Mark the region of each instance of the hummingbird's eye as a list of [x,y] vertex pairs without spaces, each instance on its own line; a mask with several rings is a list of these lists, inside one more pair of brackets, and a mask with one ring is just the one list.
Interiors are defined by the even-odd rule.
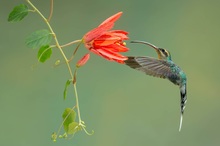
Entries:
[[161,48],[160,49],[161,51],[164,56],[167,57],[168,55],[168,53],[165,49]]
[[159,51],[160,49],[163,54],[166,53],[165,49],[160,48]]

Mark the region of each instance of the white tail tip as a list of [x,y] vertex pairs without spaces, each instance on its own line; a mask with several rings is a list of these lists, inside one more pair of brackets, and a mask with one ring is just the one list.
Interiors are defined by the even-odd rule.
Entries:
[[180,132],[182,127],[183,115],[182,113],[180,119],[179,132]]

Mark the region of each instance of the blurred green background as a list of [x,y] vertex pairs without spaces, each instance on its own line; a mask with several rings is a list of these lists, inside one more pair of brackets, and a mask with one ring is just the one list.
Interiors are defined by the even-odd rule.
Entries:
[[[61,44],[64,44],[73,40],[80,39],[85,33],[98,25],[108,17],[120,11],[125,12],[115,25],[115,29],[122,29],[128,31],[130,40],[142,40],[150,42],[160,47],[166,48],[171,52],[173,61],[179,65],[185,72],[188,78],[188,100],[183,121],[182,131],[178,132],[180,114],[179,107],[180,96],[178,87],[166,80],[154,78],[137,71],[131,69],[127,66],[107,61],[98,56],[92,54],[91,59],[78,73],[78,90],[80,101],[81,115],[86,124],[89,131],[94,130],[95,134],[89,137],[83,132],[79,132],[70,140],[59,139],[55,144],[50,139],[51,133],[57,130],[62,120],[61,116],[64,109],[71,106],[75,103],[72,88],[69,89],[67,100],[63,101],[63,93],[64,85],[69,76],[66,66],[53,67],[55,60],[62,58],[58,51],[54,51],[52,59],[43,64],[37,62],[37,50],[28,49],[24,43],[25,38],[32,32],[47,27],[36,13],[32,13],[22,21],[18,23],[7,23],[7,17],[13,7],[21,3],[25,3],[25,0],[8,1],[2,0],[0,8],[0,32],[1,36],[0,47],[0,113],[1,117],[0,124],[0,145],[17,146],[68,146],[72,145],[85,146],[126,146],[143,145],[166,146],[220,146],[220,114],[220,101],[218,92],[220,85],[219,77],[220,71],[219,65],[220,11],[220,0],[186,0],[182,1],[172,0],[110,0],[89,0],[85,1],[79,0],[73,0],[54,1],[54,13],[51,23]],[[127,45],[131,50],[124,55],[157,56],[153,49],[139,44],[131,44],[127,40]],[[47,17],[49,13],[49,0],[32,1]],[[81,57],[87,50],[81,46],[75,61]],[[64,51],[71,56],[75,46],[71,46]]]

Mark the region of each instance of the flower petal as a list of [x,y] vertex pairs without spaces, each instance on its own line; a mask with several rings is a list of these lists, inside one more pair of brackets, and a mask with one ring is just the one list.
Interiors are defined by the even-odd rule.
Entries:
[[107,46],[113,44],[118,41],[119,41],[118,38],[108,38],[110,39],[105,38],[107,39],[96,40],[94,41],[93,46],[95,48],[99,48],[101,46]]
[[109,31],[107,32],[113,36],[118,37],[122,38],[120,39],[122,40],[128,40],[129,39],[127,35],[128,33],[128,32],[120,30],[111,30],[113,31]]
[[119,33],[127,35],[128,33],[128,32],[121,30],[112,30],[107,32],[112,33]]
[[108,57],[103,55],[98,51],[94,49],[91,49],[90,51],[97,55],[98,55],[106,59],[111,61],[111,58]]
[[118,20],[121,16],[123,12],[119,12],[117,13],[112,16],[108,18],[99,25],[99,26],[104,25],[108,23],[113,23]]
[[122,14],[122,12],[120,12],[108,18],[103,22],[96,28],[90,31],[84,35],[83,39],[85,42],[85,43],[89,42],[94,39],[100,36],[105,32],[109,30],[114,26],[114,22],[119,19]]
[[125,46],[124,45],[119,43],[114,43],[116,44],[111,44],[107,46],[103,46],[99,48],[101,49],[110,50],[110,51],[117,52],[126,52],[130,50]]
[[109,60],[113,60],[117,62],[121,63],[125,60],[127,60],[127,57],[115,52],[111,51],[107,49],[97,49],[97,50],[101,56],[105,58],[109,58]]
[[105,32],[110,29],[114,26],[113,22],[112,24],[109,24],[103,25],[92,30],[85,34],[83,37],[84,42],[87,43],[97,38],[103,34]]
[[122,42],[124,40],[130,39],[124,34],[122,33],[106,33],[102,35],[101,36],[94,40],[94,45],[93,45],[94,47],[101,46],[106,46],[120,42]]

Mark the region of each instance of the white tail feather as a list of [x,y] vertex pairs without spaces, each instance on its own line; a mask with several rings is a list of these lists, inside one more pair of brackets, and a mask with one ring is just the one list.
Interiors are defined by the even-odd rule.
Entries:
[[179,133],[181,131],[183,118],[183,114],[181,113],[180,122],[179,129]]

